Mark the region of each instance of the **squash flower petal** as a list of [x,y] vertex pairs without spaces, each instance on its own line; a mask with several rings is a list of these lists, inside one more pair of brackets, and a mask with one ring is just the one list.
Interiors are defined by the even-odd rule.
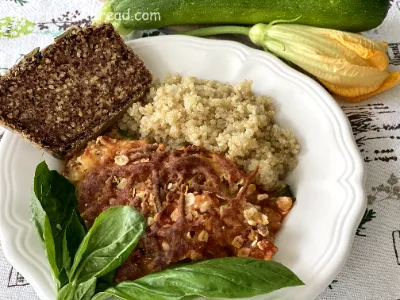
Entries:
[[345,100],[352,102],[358,102],[362,100],[370,97],[387,90],[390,89],[400,83],[400,72],[391,72],[386,78],[382,84],[375,90],[369,93],[354,97],[344,97]]
[[295,24],[272,24],[256,24],[249,30],[249,36],[252,42],[270,52],[297,65],[317,78],[327,89],[349,101],[357,102],[389,89],[400,83],[400,72],[391,73],[387,71],[389,62],[386,52],[388,43],[382,42],[376,42],[359,34]]

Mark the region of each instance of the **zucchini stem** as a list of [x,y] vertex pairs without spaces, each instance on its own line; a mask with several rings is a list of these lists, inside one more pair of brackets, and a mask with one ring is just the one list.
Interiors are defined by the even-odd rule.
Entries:
[[191,30],[186,31],[179,34],[194,36],[198,36],[198,37],[214,35],[227,34],[236,34],[249,35],[250,29],[249,27],[237,26],[215,26],[217,27],[212,27],[202,28]]
[[[205,36],[225,34],[240,34],[249,36],[250,31],[251,27],[237,26],[215,26],[213,27],[202,28],[191,30],[189,30],[181,33],[181,34],[186,35],[202,37]],[[279,23],[291,23],[296,21],[300,19],[301,15],[300,16],[294,19],[288,20],[276,20],[271,22],[267,25],[268,24],[262,24],[265,28],[264,27],[265,32],[273,25]]]

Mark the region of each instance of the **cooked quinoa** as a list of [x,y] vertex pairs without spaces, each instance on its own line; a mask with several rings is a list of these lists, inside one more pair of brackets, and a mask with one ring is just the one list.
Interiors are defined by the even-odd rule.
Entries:
[[252,171],[259,165],[257,183],[262,184],[267,189],[275,189],[281,185],[288,172],[294,169],[297,163],[296,157],[299,151],[299,145],[297,139],[290,131],[275,124],[274,118],[275,114],[273,102],[268,96],[255,96],[251,89],[252,81],[246,81],[233,85],[216,81],[202,80],[192,77],[174,74],[166,77],[163,82],[155,82],[151,88],[144,103],[134,103],[118,124],[121,129],[140,136],[140,138],[164,144],[173,148],[180,148],[188,144],[202,146],[210,150],[223,152],[241,166],[248,172]]

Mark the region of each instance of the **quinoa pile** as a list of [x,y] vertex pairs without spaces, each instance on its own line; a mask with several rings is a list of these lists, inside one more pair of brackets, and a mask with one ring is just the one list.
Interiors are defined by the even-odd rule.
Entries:
[[167,76],[163,82],[154,82],[144,102],[140,103],[134,103],[119,122],[118,126],[123,130],[153,142],[162,143],[172,148],[180,148],[190,144],[201,146],[214,151],[222,152],[248,172],[252,171],[259,166],[256,182],[270,191],[279,187],[289,171],[293,170],[297,163],[296,157],[300,148],[297,139],[290,131],[275,124],[274,118],[275,114],[273,102],[268,96],[255,96],[251,89],[252,81],[246,81],[233,85],[216,81],[202,80],[192,77],[184,77],[174,74]]

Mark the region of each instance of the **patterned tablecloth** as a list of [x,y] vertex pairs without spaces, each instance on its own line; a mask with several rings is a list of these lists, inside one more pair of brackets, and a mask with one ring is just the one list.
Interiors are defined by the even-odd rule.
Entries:
[[[341,272],[318,299],[400,300],[400,85],[393,89],[358,104],[340,103],[352,126],[355,139],[366,164],[367,172],[366,189],[368,197],[368,206],[357,230],[350,258]],[[52,42],[53,38],[72,24],[84,25],[89,24],[98,11],[102,3],[96,0],[0,0],[0,73],[4,72],[22,56],[38,46],[42,47]],[[400,0],[390,0],[391,7],[388,15],[383,24],[365,35],[380,40],[386,40],[389,44],[390,69],[400,70]],[[38,299],[30,285],[19,272],[8,263],[0,248],[0,299],[31,300]],[[141,36],[158,35],[158,31],[142,32]],[[0,140],[4,131],[0,127]]]

